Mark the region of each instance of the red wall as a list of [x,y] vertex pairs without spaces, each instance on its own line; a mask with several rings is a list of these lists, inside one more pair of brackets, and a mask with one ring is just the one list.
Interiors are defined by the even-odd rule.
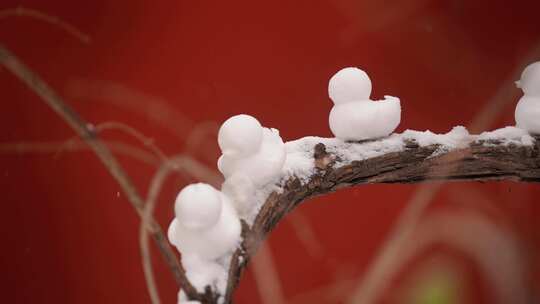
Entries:
[[[398,130],[415,129],[445,132],[458,123],[466,125],[487,115],[475,132],[513,124],[513,109],[520,92],[508,85],[528,55],[531,62],[540,59],[540,6],[537,1],[392,1],[236,1],[232,2],[160,1],[3,1],[0,10],[21,5],[59,17],[90,36],[91,43],[83,44],[60,27],[30,17],[4,16],[0,18],[0,41],[49,82],[77,111],[94,124],[107,121],[124,122],[154,139],[155,144],[169,154],[184,152],[186,137],[195,125],[207,121],[219,123],[233,114],[246,113],[256,116],[264,125],[278,128],[286,141],[307,135],[331,136],[326,120],[331,104],[326,92],[328,77],[344,66],[357,66],[366,70],[372,78],[375,98],[388,94],[401,97],[404,117]],[[64,141],[75,135],[65,123],[8,71],[0,67],[1,120],[0,188],[3,192],[1,229],[3,237],[0,259],[2,297],[6,303],[148,303],[138,249],[138,219],[118,187],[93,154],[85,152],[21,153],[8,152],[5,143],[24,141]],[[363,273],[397,217],[418,187],[405,185],[378,185],[347,190],[314,200],[297,210],[312,225],[321,251],[311,256],[299,240],[290,219],[282,222],[269,241],[287,300],[338,280],[353,280]],[[523,250],[531,290],[537,285],[540,208],[538,204],[539,186],[502,183],[494,184],[454,184],[443,187],[434,199],[438,208],[476,208],[482,199],[492,204]],[[489,301],[490,294],[473,262],[444,246],[430,250],[425,256],[450,256],[465,264],[475,283],[470,297]],[[188,181],[177,176],[167,181],[156,216],[164,226],[170,221],[173,197]],[[127,157],[119,157],[144,194],[155,167]],[[164,303],[171,303],[176,297],[176,286],[159,257],[154,258],[160,290]],[[218,149],[213,136],[204,136],[204,144],[192,150],[192,156],[214,168]],[[237,303],[260,302],[252,272],[248,272],[237,295]],[[150,118],[156,104],[165,104],[173,120]],[[137,141],[113,130],[103,135],[107,140],[121,140],[137,146]],[[411,273],[422,258],[396,279],[397,286]],[[386,292],[383,301],[396,302],[392,291]],[[340,302],[319,297],[308,302]],[[340,293],[345,299],[351,287]],[[497,93],[506,86],[506,93]]]

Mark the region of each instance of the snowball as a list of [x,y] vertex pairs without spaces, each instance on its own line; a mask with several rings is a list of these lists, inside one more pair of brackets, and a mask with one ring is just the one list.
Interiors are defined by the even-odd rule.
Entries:
[[218,220],[215,224],[204,229],[192,229],[184,225],[181,220],[177,219],[173,220],[168,231],[168,235],[171,243],[175,245],[183,255],[197,255],[200,259],[211,261],[222,257],[235,249],[240,240],[241,225],[236,212],[232,206],[230,200],[220,192],[218,192],[222,203],[221,212]]
[[187,228],[192,229],[200,229],[207,228],[215,224],[218,220],[222,211],[222,205],[221,198],[218,191],[210,185],[202,183],[197,183],[185,187],[178,195],[175,202],[175,214],[180,223]]
[[525,95],[530,95],[540,97],[540,61],[533,63],[526,67],[522,73],[521,78],[517,83],[518,87],[522,89]]
[[258,120],[251,116],[243,114],[237,115],[230,118],[225,121],[220,128],[218,134],[218,143],[224,155],[235,156],[246,156],[254,153],[258,151],[262,142],[263,134],[262,127]]
[[363,70],[353,67],[348,67],[341,70],[331,77],[328,88],[329,96],[336,105],[353,101],[368,100],[371,94],[372,86],[370,78]]
[[249,177],[252,181],[254,185],[259,186],[268,182],[281,172],[286,156],[284,143],[280,136],[278,131],[274,129],[263,128],[263,140],[259,151],[251,155],[243,157],[222,155],[218,161],[218,168],[224,175],[226,179],[230,177],[234,174],[241,174]]
[[332,109],[329,116],[329,125],[332,132],[336,137],[345,140],[361,140],[370,139],[388,136],[396,129],[400,122],[401,116],[401,108],[399,99],[391,96],[385,96],[385,99],[380,101],[352,102],[341,104],[336,104]]

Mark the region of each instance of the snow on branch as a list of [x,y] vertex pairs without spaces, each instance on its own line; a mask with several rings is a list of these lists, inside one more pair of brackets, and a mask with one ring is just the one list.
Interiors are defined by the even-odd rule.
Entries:
[[[366,73],[356,68],[344,68],[330,79],[329,94],[334,104],[329,116],[329,125],[336,138],[305,137],[284,144],[277,130],[262,127],[256,119],[244,114],[231,117],[222,125],[217,139],[223,153],[217,165],[226,179],[220,191],[225,197],[220,201],[223,207],[233,206],[242,224],[242,232],[226,235],[215,229],[202,231],[189,230],[190,222],[181,220],[187,213],[197,211],[197,199],[183,203],[184,207],[191,205],[184,215],[177,213],[168,235],[178,249],[190,258],[182,260],[188,278],[198,282],[193,285],[201,292],[211,290],[213,296],[197,300],[207,303],[221,302],[229,303],[243,271],[261,243],[284,216],[305,200],[343,188],[372,183],[414,183],[426,181],[455,180],[479,181],[496,180],[510,180],[528,182],[540,182],[540,136],[530,135],[540,133],[540,100],[535,88],[540,82],[540,65],[534,64],[525,70],[518,85],[525,93],[516,110],[517,127],[508,127],[476,135],[470,134],[466,128],[459,125],[446,134],[408,130],[400,134],[392,134],[401,119],[401,104],[399,98],[387,96],[381,101],[370,101],[371,82]],[[224,246],[218,245],[213,249],[221,251],[223,256],[204,259],[212,249],[203,247],[219,237],[230,241]],[[238,221],[228,214],[230,227],[237,227]],[[190,244],[182,239],[194,239],[202,244]],[[236,236],[242,241],[236,246],[231,246]],[[213,274],[206,269],[211,266],[219,270]],[[186,227],[181,233],[176,233],[176,226]],[[197,263],[192,262],[193,256],[198,257]],[[207,194],[219,190],[210,189]],[[180,299],[187,297],[180,293]],[[227,249],[234,254],[226,254]]]
[[267,197],[262,201],[258,201],[259,206],[254,214],[254,218],[248,218],[249,227],[244,232],[245,236],[241,246],[235,253],[231,263],[228,295],[235,288],[242,271],[250,257],[254,255],[259,245],[284,216],[301,203],[313,197],[335,191],[342,188],[378,183],[414,183],[427,181],[450,180],[482,181],[495,180],[508,180],[528,182],[540,182],[540,136],[531,136],[526,131],[513,127],[509,127],[476,135],[470,135],[464,127],[456,127],[449,133],[440,135],[429,132],[407,131],[401,134],[396,134],[384,139],[361,142],[348,142],[331,138],[306,137],[286,144],[288,152],[287,157],[286,172],[275,185],[270,185],[260,190],[260,197]]
[[[335,191],[342,188],[365,184],[382,183],[412,183],[441,180],[509,180],[531,182],[540,182],[540,137],[532,137],[522,130],[512,127],[484,133],[478,136],[469,135],[463,127],[457,127],[447,134],[437,135],[427,132],[408,131],[385,139],[361,143],[338,142],[334,139],[306,138],[286,144],[300,149],[290,153],[311,154],[310,160],[312,167],[289,168],[290,172],[282,179],[261,206],[254,219],[250,233],[257,233],[262,236],[269,232],[282,217],[303,201],[315,196]],[[509,133],[512,137],[498,137],[502,133]],[[250,253],[253,246],[248,242],[246,247]]]

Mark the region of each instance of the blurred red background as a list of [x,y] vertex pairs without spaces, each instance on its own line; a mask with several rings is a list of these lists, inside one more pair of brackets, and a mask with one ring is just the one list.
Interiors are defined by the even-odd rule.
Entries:
[[[357,66],[367,71],[373,81],[374,99],[386,94],[401,97],[404,115],[398,131],[413,129],[445,132],[455,125],[468,125],[474,133],[513,124],[513,110],[520,93],[513,85],[524,65],[540,59],[540,4],[536,1],[374,1],[242,1],[228,2],[160,1],[1,1],[2,11],[21,5],[60,18],[90,37],[90,44],[83,43],[60,26],[32,17],[0,13],[0,41],[37,72],[84,117],[95,124],[110,121],[124,122],[150,137],[168,155],[185,153],[213,169],[219,153],[215,138],[216,126],[230,116],[241,112],[256,116],[264,125],[278,128],[285,141],[308,135],[331,136],[326,119],[332,105],[326,93],[328,79],[343,66]],[[139,220],[111,176],[92,153],[34,145],[30,151],[14,148],[13,143],[61,143],[75,136],[65,123],[6,69],[0,68],[0,87],[2,93],[0,179],[4,197],[1,227],[3,239],[0,257],[2,298],[4,303],[148,303],[138,244]],[[341,303],[351,295],[405,206],[423,185],[375,185],[346,190],[310,201],[281,223],[269,239],[270,256],[263,257],[277,273],[282,292],[264,300],[262,294],[271,289],[249,268],[236,295],[237,303]],[[538,250],[540,245],[538,186],[509,183],[455,183],[446,185],[435,193],[429,212],[480,214],[518,248],[527,297],[536,299],[539,280]],[[433,290],[460,294],[450,303],[494,303],[497,293],[477,260],[463,248],[442,242],[424,248],[394,276],[377,303],[448,303],[415,301],[413,285],[431,287],[415,279],[427,271],[428,282],[434,282],[432,269],[440,269],[452,284],[438,284]],[[195,179],[176,175],[165,184],[155,216],[165,228],[172,217],[172,202],[178,190]],[[143,194],[157,166],[123,155],[118,156]],[[164,303],[174,303],[178,289],[156,250],[153,255],[160,294]],[[103,138],[145,148],[134,139],[116,131],[103,132]]]

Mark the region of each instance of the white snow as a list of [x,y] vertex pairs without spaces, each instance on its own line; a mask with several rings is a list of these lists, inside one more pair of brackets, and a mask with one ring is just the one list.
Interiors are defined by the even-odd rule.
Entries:
[[258,120],[251,116],[243,114],[240,114],[227,119],[220,128],[218,134],[218,144],[223,154],[232,157],[244,157],[256,153],[259,149],[262,143],[263,137],[263,129]]
[[496,130],[482,133],[476,137],[476,140],[483,141],[487,141],[484,144],[490,145],[489,141],[496,141],[506,145],[511,144],[522,145],[526,146],[534,144],[535,139],[530,135],[527,131],[517,127],[508,126],[508,127],[501,128]]
[[277,130],[273,129],[263,128],[263,137],[262,142],[255,153],[246,154],[242,157],[226,155],[222,155],[218,161],[218,167],[226,179],[235,174],[242,174],[248,176],[255,185],[259,186],[267,182],[280,172],[285,161],[285,146]]
[[220,217],[222,212],[222,204],[220,194],[210,185],[202,183],[196,183],[188,186],[181,190],[176,199],[175,204],[175,216],[186,228],[195,230],[200,229],[205,229],[216,224]]
[[277,130],[265,128],[252,116],[242,114],[231,117],[223,123],[218,134],[218,142],[223,154],[218,161],[218,168],[226,178],[220,192],[209,185],[200,183],[187,186],[179,194],[175,203],[175,217],[169,227],[168,234],[169,240],[182,253],[182,264],[190,281],[198,291],[202,292],[207,285],[213,286],[221,295],[225,294],[230,257],[240,242],[241,227],[239,214],[245,216],[254,206],[252,197],[257,196],[255,189],[273,180],[281,174],[286,155],[285,146]]
[[524,96],[519,101],[515,110],[515,118],[517,127],[521,128],[531,133],[540,134],[540,61],[532,64],[526,67],[521,76],[521,79],[516,84],[524,91]]
[[406,140],[413,140],[421,146],[440,145],[439,149],[435,152],[438,153],[443,152],[458,148],[464,148],[469,145],[470,142],[474,140],[474,137],[470,135],[470,134],[466,128],[462,126],[456,126],[449,132],[445,134],[436,134],[428,130],[423,132],[411,130],[407,130],[402,133],[402,138]]
[[177,302],[179,304],[201,304],[201,302],[199,301],[192,300],[188,300],[188,299],[184,291],[180,289],[179,293],[178,291]]
[[283,170],[283,176],[288,177],[295,176],[306,182],[315,171],[313,153],[313,147],[320,142],[324,144],[328,153],[336,156],[340,160],[335,164],[339,166],[348,164],[355,160],[362,160],[375,157],[392,152],[397,152],[405,149],[405,140],[414,140],[419,146],[440,145],[439,149],[450,150],[465,147],[473,139],[464,127],[459,126],[454,128],[449,132],[445,134],[436,134],[428,130],[423,132],[410,130],[407,130],[401,134],[392,134],[391,136],[377,140],[361,142],[362,143],[350,142],[335,138],[305,137],[298,140],[292,141],[286,143],[287,151],[287,160]]
[[191,254],[182,254],[182,264],[185,268],[187,278],[198,291],[204,291],[204,287],[208,285],[213,286],[222,293],[225,291],[228,272],[228,265],[221,264],[219,261],[207,260],[201,258],[197,255]]
[[371,94],[372,86],[369,76],[362,70],[355,67],[348,67],[342,69],[332,76],[329,82],[328,90],[329,96],[336,105],[353,101],[370,99],[369,98]]
[[[225,177],[225,181],[221,189],[232,201],[238,213],[242,216],[247,214],[253,206],[251,199],[255,190],[274,180],[282,171],[286,156],[285,145],[279,134],[278,130],[261,127],[257,120],[250,116],[242,114],[228,119],[222,126],[219,133],[220,146],[223,154],[218,161],[218,168]],[[244,139],[252,144],[248,145],[235,144],[233,149],[231,143],[235,142],[242,143]],[[261,131],[261,140],[254,139],[258,133],[250,129],[256,129]],[[235,153],[229,153],[232,149]]]
[[383,137],[389,135],[396,129],[400,122],[401,116],[401,108],[399,99],[391,96],[385,96],[385,100],[376,101],[364,100],[334,105],[329,115],[329,125],[332,132],[336,137],[346,140],[363,140]]
[[176,215],[169,227],[168,234],[169,240],[182,254],[182,264],[186,271],[187,277],[197,290],[202,292],[207,284],[217,289],[220,293],[224,294],[226,285],[229,263],[228,258],[236,248],[240,241],[241,225],[237,214],[229,198],[221,192],[206,184],[194,184],[186,187],[179,194],[175,204],[175,211]]
[[365,72],[357,68],[346,68],[341,70],[332,77],[329,82],[329,95],[335,104],[329,114],[329,125],[332,132],[336,137],[345,140],[363,140],[383,137],[389,135],[396,129],[400,122],[401,118],[401,107],[399,98],[390,96],[385,96],[384,100],[374,101],[370,100],[371,86],[371,81]]
[[540,96],[540,60],[527,66],[522,73],[520,80],[516,83],[518,88],[522,89],[525,95]]
[[251,178],[246,175],[241,173],[233,174],[233,175],[226,179],[222,185],[221,191],[230,198],[233,205],[241,217],[245,216],[248,211],[252,205],[251,200],[254,194],[255,190],[255,186]]

